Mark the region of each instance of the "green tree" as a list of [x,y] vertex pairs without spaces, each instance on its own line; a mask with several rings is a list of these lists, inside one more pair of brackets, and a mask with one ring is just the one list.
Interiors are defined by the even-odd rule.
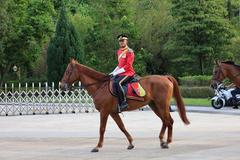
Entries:
[[8,40],[13,36],[12,26],[11,23],[11,17],[6,13],[8,13],[8,9],[10,1],[0,0],[1,5],[0,10],[0,87],[1,87],[4,76],[6,73],[6,71],[5,71],[7,67],[10,68],[6,61],[6,54],[5,49],[7,45]]
[[147,63],[148,62],[153,59],[150,58],[152,58],[152,54],[147,51],[143,48],[140,51],[136,52],[135,53],[135,59],[134,68],[136,72],[136,74],[140,75],[141,76],[147,75],[148,74],[147,69],[148,66]]
[[227,7],[228,15],[229,19],[234,26],[236,33],[236,37],[233,38],[230,45],[229,45],[227,49],[231,54],[232,52],[232,60],[240,64],[240,47],[239,49],[240,41],[240,14],[239,16],[240,10],[240,1],[238,0],[227,0]]
[[[206,68],[208,64],[212,64],[209,62],[216,58],[228,57],[227,51],[225,49],[226,46],[230,44],[233,33],[232,27],[228,19],[226,19],[227,15],[227,11],[225,5],[225,1],[221,0],[198,0],[194,1],[182,0],[172,0],[173,6],[172,11],[172,15],[176,18],[175,33],[174,42],[175,54],[177,51],[176,58],[177,58],[184,63],[189,65],[193,70],[190,69],[190,72],[195,73],[198,68],[198,74],[202,74],[206,73]],[[197,68],[195,64],[199,64]]]
[[230,20],[237,24],[240,24],[239,14],[240,8],[240,1],[238,0],[228,0],[226,1],[227,5],[226,3],[228,15],[229,20]]
[[5,1],[1,0],[0,12],[1,30],[0,35],[0,62],[0,81],[2,82],[5,77],[13,73],[12,68],[14,64],[21,67],[22,72],[31,72],[31,68],[38,58],[41,53],[41,48],[53,31],[53,22],[52,18],[54,14],[53,6],[51,2],[47,0],[43,0],[40,2],[36,0],[13,0]]
[[227,48],[228,49],[231,54],[232,52],[232,57],[230,59],[234,61],[239,64],[240,64],[240,47],[239,49],[240,41],[240,36],[236,36],[238,37],[233,38],[231,42],[231,46],[230,44]]
[[129,5],[131,1],[129,0],[120,0],[102,1],[94,0],[88,3],[92,11],[90,15],[95,23],[89,29],[85,40],[86,56],[86,64],[92,67],[97,68],[103,72],[110,72],[115,67],[117,63],[116,52],[119,46],[116,38],[118,34],[123,33],[127,34],[129,37],[129,46],[136,51],[138,49],[136,44],[137,35],[138,37],[137,31],[133,22],[133,14],[131,6]]
[[76,29],[76,31],[80,33],[82,38],[85,39],[89,34],[89,30],[92,30],[93,26],[97,25],[96,24],[96,22],[92,14],[93,10],[92,12],[93,9],[89,4],[83,3],[84,4],[80,4],[76,13],[76,14],[70,16],[72,22]]
[[69,61],[69,58],[75,58],[81,62],[82,61],[83,61],[84,56],[84,52],[82,42],[79,36],[71,22],[70,22],[65,9],[63,6],[60,13],[60,15],[56,28],[56,32],[54,37],[50,42],[48,49],[47,58],[48,71],[47,72],[48,81],[51,82],[58,82],[60,81],[63,74]]
[[[173,18],[170,13],[171,5],[168,0],[145,0],[139,1],[137,0],[133,5],[135,11],[135,15],[134,20],[136,23],[136,28],[140,35],[140,41],[138,42],[141,48],[144,48],[144,51],[150,54],[149,58],[144,59],[146,63],[142,62],[146,67],[148,73],[153,74],[162,74],[169,73],[171,64],[170,62],[169,53],[166,47],[169,38],[171,34],[171,27],[174,23]],[[141,51],[140,54],[144,54]]]

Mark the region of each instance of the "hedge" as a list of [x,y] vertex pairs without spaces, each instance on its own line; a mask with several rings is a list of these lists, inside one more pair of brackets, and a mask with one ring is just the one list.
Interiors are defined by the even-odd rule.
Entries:
[[179,84],[182,86],[210,86],[211,81],[212,77],[213,76],[202,75],[198,75],[200,76],[193,76],[179,77]]
[[213,96],[214,94],[213,90],[211,88],[207,87],[189,87],[181,86],[180,89],[181,89],[181,93],[184,98],[209,98]]

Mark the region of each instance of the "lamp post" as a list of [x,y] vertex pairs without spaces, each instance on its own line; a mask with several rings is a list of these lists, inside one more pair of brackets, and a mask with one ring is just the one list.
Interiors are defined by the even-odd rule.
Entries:
[[13,66],[13,71],[16,72],[17,72],[18,69],[16,65]]
[[20,67],[18,67],[15,65],[13,66],[13,70],[17,75],[19,81],[20,81],[21,75],[20,71]]

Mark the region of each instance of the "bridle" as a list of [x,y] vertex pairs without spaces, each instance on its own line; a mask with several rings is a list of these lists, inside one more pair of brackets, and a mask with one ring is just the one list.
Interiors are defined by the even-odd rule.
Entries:
[[72,74],[75,70],[75,66],[74,68],[75,65],[71,64],[71,68],[72,68],[67,79],[67,83],[68,82]]
[[223,71],[222,70],[221,66],[219,64],[218,69],[216,76],[215,73],[213,79],[213,80],[217,82],[221,82],[217,79],[220,78],[220,74],[223,74],[221,75],[225,76]]
[[[221,77],[220,76],[221,73],[225,78],[224,72],[223,72],[221,67],[219,64],[218,68],[218,72],[216,76],[214,76],[213,80],[217,82],[220,82],[217,78]],[[240,73],[237,74],[232,77],[233,79],[233,80],[237,78],[239,75],[240,77]]]
[[234,76],[233,77],[234,79],[238,77],[239,75],[240,77],[240,73],[239,73]]

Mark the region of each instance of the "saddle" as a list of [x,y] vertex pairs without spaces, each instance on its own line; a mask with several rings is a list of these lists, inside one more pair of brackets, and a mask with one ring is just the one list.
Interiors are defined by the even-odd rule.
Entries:
[[[122,86],[123,88],[127,99],[130,99],[140,101],[144,101],[144,97],[146,94],[146,92],[141,85],[139,79],[138,79],[135,77],[133,77],[130,81]],[[109,85],[109,89],[111,94],[116,97],[118,96],[116,92],[116,90],[113,84],[113,80],[111,78]]]

